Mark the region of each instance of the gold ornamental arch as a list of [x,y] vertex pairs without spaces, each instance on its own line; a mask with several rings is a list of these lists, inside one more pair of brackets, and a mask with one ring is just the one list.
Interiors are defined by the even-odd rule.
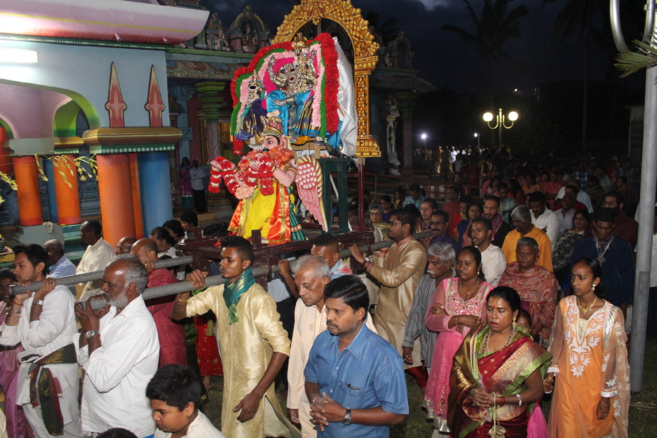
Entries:
[[292,41],[297,32],[306,24],[311,21],[318,26],[322,18],[329,19],[341,25],[351,40],[354,52],[354,80],[356,107],[358,118],[358,140],[356,148],[356,156],[360,158],[377,157],[381,155],[379,147],[370,134],[369,77],[376,66],[378,59],[376,53],[379,47],[368,29],[368,22],[362,17],[360,9],[354,8],[350,0],[301,0],[301,4],[294,7],[291,13],[285,16],[283,23],[279,26],[273,43]]

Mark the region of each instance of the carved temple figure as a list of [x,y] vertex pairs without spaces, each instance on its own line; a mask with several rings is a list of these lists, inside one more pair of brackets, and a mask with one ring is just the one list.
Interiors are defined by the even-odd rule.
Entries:
[[239,140],[249,143],[256,143],[260,142],[260,134],[264,129],[266,125],[267,115],[267,110],[264,105],[265,103],[262,99],[265,90],[255,71],[250,80],[247,106],[237,122],[239,129],[235,136]]
[[398,156],[396,145],[396,133],[397,119],[400,115],[396,99],[394,95],[390,95],[387,104],[388,114],[386,118],[387,126],[386,130],[387,148],[388,161],[392,164],[394,169],[401,165]]
[[242,36],[242,48],[244,52],[250,53],[255,52],[258,48],[259,43],[258,38],[257,32],[248,20],[244,25]]

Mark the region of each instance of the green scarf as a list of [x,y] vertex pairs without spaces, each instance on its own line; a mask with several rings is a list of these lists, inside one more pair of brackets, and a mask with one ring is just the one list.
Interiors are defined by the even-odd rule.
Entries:
[[246,292],[255,282],[251,267],[248,267],[239,278],[232,283],[226,283],[224,289],[223,296],[225,303],[228,308],[229,318],[229,325],[238,321],[238,318],[236,309],[242,294]]

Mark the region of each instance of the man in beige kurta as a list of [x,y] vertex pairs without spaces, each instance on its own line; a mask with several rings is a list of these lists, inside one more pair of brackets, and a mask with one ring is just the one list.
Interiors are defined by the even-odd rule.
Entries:
[[[315,425],[311,423],[310,410],[310,404],[306,394],[304,370],[308,360],[310,351],[317,336],[327,329],[327,313],[324,304],[324,288],[329,283],[330,269],[328,263],[320,256],[307,255],[299,259],[296,264],[295,281],[300,297],[296,304],[295,311],[295,322],[290,353],[288,369],[288,392],[287,405],[291,420],[301,425],[302,437],[307,438],[313,438],[317,436]],[[369,329],[376,333],[372,320],[368,313],[365,323]]]
[[268,436],[288,436],[287,428],[278,420],[274,409],[281,411],[275,392],[274,383],[268,388],[254,417],[248,421],[243,423],[236,420],[240,412],[233,412],[233,408],[238,405],[244,396],[253,389],[260,380],[268,365],[274,351],[289,355],[290,342],[286,332],[282,326],[275,302],[257,282],[248,291],[243,294],[237,306],[239,321],[228,325],[228,310],[222,297],[224,285],[211,287],[187,301],[187,316],[203,315],[210,310],[215,313],[217,320],[217,339],[223,367],[224,379],[221,428],[223,434],[228,437],[245,438]]
[[[235,306],[232,321],[229,309],[223,296],[225,285],[213,286],[191,298],[188,291],[179,295],[171,317],[176,320],[213,311],[217,319],[217,339],[223,365],[224,381],[221,424],[222,433],[229,438],[251,438],[268,436],[281,437],[291,437],[290,431],[279,418],[281,409],[275,394],[273,379],[280,370],[284,359],[279,356],[289,356],[290,343],[287,333],[283,327],[273,299],[259,284],[253,283],[240,297]],[[222,242],[222,260],[220,264],[222,275],[228,282],[237,281],[250,266],[253,259],[252,246],[242,237],[227,237]],[[197,288],[204,286],[203,276],[199,271],[195,271],[186,278]],[[244,420],[244,412],[253,400],[258,400],[257,409],[251,418]],[[249,255],[245,256],[244,245],[248,245]]]
[[[389,236],[395,242],[385,254],[375,254],[373,261],[367,261],[354,245],[351,248],[354,258],[365,266],[368,273],[380,283],[379,301],[374,318],[374,323],[379,335],[392,344],[402,356],[402,350],[406,325],[418,283],[424,273],[427,260],[426,251],[423,245],[412,237],[412,233],[415,228],[416,217],[412,214],[403,210],[397,210],[392,214],[389,230]],[[405,365],[408,368],[422,367],[420,342],[418,337],[415,342],[413,350],[413,364]]]

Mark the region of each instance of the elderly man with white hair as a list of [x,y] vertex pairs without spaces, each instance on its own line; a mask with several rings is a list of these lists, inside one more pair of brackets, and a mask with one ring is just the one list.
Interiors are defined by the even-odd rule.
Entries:
[[427,249],[427,272],[419,281],[407,322],[405,335],[402,348],[404,361],[412,364],[412,351],[415,340],[420,336],[421,353],[422,361],[427,370],[431,368],[434,349],[438,333],[429,330],[426,325],[425,318],[428,306],[432,301],[437,287],[443,280],[453,276],[453,267],[456,255],[453,246],[446,242],[436,242]]
[[[330,267],[324,258],[318,256],[306,255],[297,260],[295,264],[295,281],[300,299],[296,302],[295,313],[295,321],[289,358],[288,375],[288,394],[287,405],[289,414],[292,421],[301,425],[302,437],[317,437],[315,425],[311,423],[310,410],[310,403],[306,396],[304,370],[315,338],[327,328],[327,312],[325,307],[324,288],[330,281]],[[376,333],[372,320],[368,313],[366,320],[366,324],[369,329]]]

